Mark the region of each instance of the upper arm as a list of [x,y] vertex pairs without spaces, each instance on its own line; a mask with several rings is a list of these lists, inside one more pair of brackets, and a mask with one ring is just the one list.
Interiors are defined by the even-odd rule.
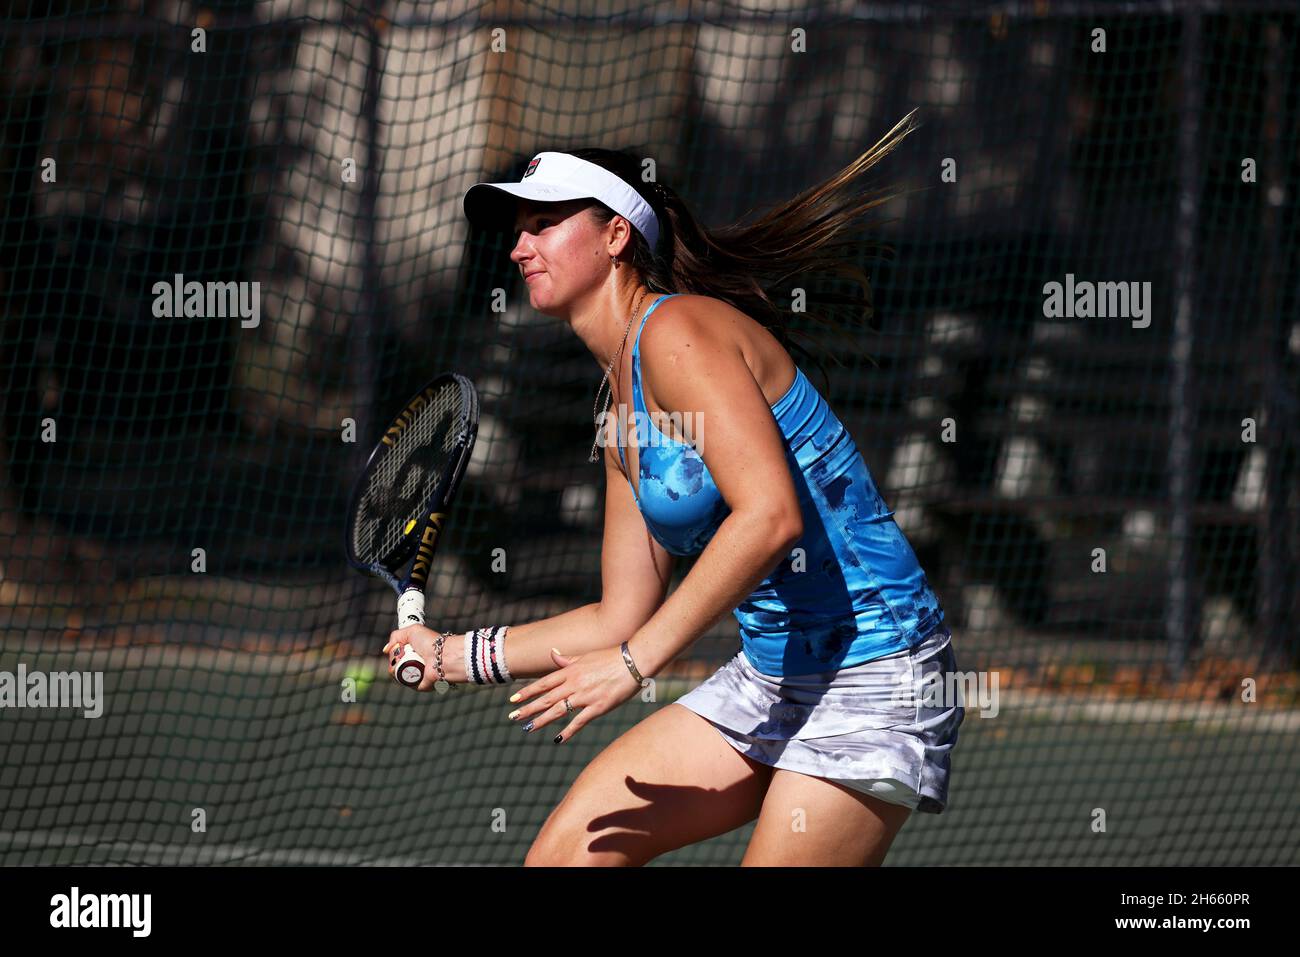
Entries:
[[670,413],[682,413],[682,431],[698,452],[731,511],[753,511],[796,540],[802,533],[802,513],[787,457],[787,446],[761,388],[721,313],[703,311],[689,300],[678,299],[664,305],[678,305],[673,312],[648,325],[641,341],[643,383],[648,383],[657,406]]
[[604,452],[606,492],[601,564],[602,580],[601,615],[611,632],[628,638],[652,617],[666,598],[673,565],[673,557],[651,535],[637,506],[628,481],[618,466],[619,452],[613,438],[614,415],[609,415],[606,420],[609,426]]

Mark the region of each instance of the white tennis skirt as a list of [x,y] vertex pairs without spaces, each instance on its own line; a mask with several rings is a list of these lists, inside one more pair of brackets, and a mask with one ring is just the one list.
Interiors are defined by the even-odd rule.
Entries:
[[729,743],[746,756],[770,766],[824,778],[892,803],[928,813],[942,813],[947,803],[951,755],[965,711],[952,689],[960,688],[949,628],[943,623],[910,649],[837,671],[794,676],[770,676],[755,670],[742,651],[676,702],[709,720]]

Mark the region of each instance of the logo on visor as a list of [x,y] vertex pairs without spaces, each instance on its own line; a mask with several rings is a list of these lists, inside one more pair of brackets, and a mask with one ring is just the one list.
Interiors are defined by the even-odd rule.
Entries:
[[533,158],[522,178],[526,178],[532,174],[536,169],[540,161],[540,156],[538,156]]

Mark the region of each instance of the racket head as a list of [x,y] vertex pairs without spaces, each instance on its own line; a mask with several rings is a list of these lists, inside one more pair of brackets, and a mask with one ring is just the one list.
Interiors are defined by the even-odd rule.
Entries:
[[423,589],[429,564],[417,562],[406,579],[397,579],[398,570],[424,545],[429,558],[443,519],[461,482],[476,439],[479,412],[477,392],[468,378],[448,371],[432,379],[410,399],[387,426],[354,483],[346,512],[345,549],[348,563],[359,571],[386,580],[399,595],[413,582]]

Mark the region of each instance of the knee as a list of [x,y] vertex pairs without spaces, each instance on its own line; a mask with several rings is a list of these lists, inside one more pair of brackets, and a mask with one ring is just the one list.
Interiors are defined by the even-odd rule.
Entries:
[[582,866],[583,862],[579,853],[581,836],[568,815],[564,815],[561,808],[557,808],[548,817],[529,849],[524,861],[524,867]]
[[526,867],[571,867],[638,866],[644,864],[649,858],[632,835],[601,835],[582,827],[566,826],[548,821],[530,847],[522,865]]
[[544,842],[539,838],[530,846],[523,863],[524,867],[542,867],[581,866],[574,859],[574,855],[565,852],[563,848],[557,847],[548,842]]
[[614,852],[593,853],[584,849],[580,846],[558,846],[535,841],[526,855],[523,866],[528,867],[591,867],[614,866],[636,866],[644,862],[629,858],[626,854]]
[[564,855],[560,846],[550,838],[551,822],[548,820],[529,847],[522,866],[529,867],[564,866]]

